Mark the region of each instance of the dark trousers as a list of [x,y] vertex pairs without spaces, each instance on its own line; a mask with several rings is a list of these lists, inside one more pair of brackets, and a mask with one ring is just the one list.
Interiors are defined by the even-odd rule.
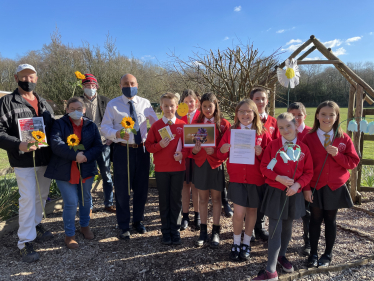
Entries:
[[303,237],[305,244],[309,244],[309,227],[311,215],[309,206],[309,202],[307,201],[305,201],[305,203],[306,215],[302,217],[303,223]]
[[155,172],[156,180],[159,196],[159,206],[161,221],[161,231],[163,235],[168,234],[175,235],[179,235],[179,231],[181,223],[182,215],[181,217],[182,203],[182,193],[185,170],[179,172]]
[[[148,186],[150,162],[150,154],[143,147],[133,148],[129,147],[130,178],[130,186],[133,191],[133,222],[139,222],[144,220],[144,208],[147,200]],[[125,230],[129,230],[130,216],[130,208],[129,204],[130,198],[128,194],[127,154],[127,147],[115,143],[113,151],[114,184],[115,189],[116,209],[117,222],[120,229]]]
[[257,210],[257,216],[256,223],[254,229],[256,230],[260,230],[265,229],[265,217],[264,213],[260,212],[261,207],[264,196],[266,189],[267,188],[261,188],[263,189],[258,189],[259,191],[258,193],[260,202],[260,206]]

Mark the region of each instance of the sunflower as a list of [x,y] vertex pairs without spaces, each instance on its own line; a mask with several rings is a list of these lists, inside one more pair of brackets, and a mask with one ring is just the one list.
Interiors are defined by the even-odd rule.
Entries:
[[67,141],[68,145],[73,147],[74,146],[78,146],[80,141],[77,135],[73,134],[72,134],[68,136]]
[[76,78],[81,80],[85,79],[85,76],[78,71],[75,72]]
[[135,124],[135,123],[131,117],[124,117],[121,122],[121,126],[122,124],[123,128],[128,129],[133,129]]
[[45,139],[45,134],[43,132],[39,131],[34,131],[33,130],[32,135],[36,141],[41,142]]

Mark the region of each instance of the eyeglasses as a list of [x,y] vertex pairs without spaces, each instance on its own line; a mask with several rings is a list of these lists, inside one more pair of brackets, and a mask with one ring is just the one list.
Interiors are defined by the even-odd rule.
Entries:
[[248,114],[254,113],[253,112],[253,110],[238,110],[238,113],[243,115]]

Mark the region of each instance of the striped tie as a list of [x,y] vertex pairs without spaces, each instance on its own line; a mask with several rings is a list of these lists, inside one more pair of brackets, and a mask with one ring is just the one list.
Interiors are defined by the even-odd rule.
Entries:
[[169,125],[173,125],[173,123],[170,119],[168,122]]
[[190,114],[188,112],[187,116],[187,120],[189,125],[191,123]]
[[245,127],[245,129],[251,129],[249,127]]
[[325,148],[331,144],[330,135],[326,133],[325,135],[324,133],[325,138],[324,145]]

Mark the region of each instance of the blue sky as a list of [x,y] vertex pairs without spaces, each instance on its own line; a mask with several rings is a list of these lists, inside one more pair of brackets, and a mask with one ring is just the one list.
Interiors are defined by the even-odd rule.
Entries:
[[[48,1],[44,0],[32,1],[10,1],[2,0],[0,4],[0,53],[2,57],[15,59],[31,50],[40,50],[43,45],[50,43],[50,36],[57,26],[61,34],[63,43],[79,46],[85,41],[102,47],[108,33],[115,39],[117,47],[121,54],[130,56],[132,54],[139,59],[164,62],[169,59],[167,53],[173,52],[184,58],[199,50],[195,47],[217,50],[236,45],[240,40],[245,43],[249,41],[261,52],[268,54],[279,48],[285,50],[284,58],[301,43],[308,39],[313,34],[334,51],[345,62],[374,61],[374,0],[356,1],[315,0],[303,1],[251,1],[247,0],[223,1],[197,1],[193,0],[187,1],[100,1],[96,0],[86,1]],[[322,57],[316,50],[308,57],[313,58]]]

